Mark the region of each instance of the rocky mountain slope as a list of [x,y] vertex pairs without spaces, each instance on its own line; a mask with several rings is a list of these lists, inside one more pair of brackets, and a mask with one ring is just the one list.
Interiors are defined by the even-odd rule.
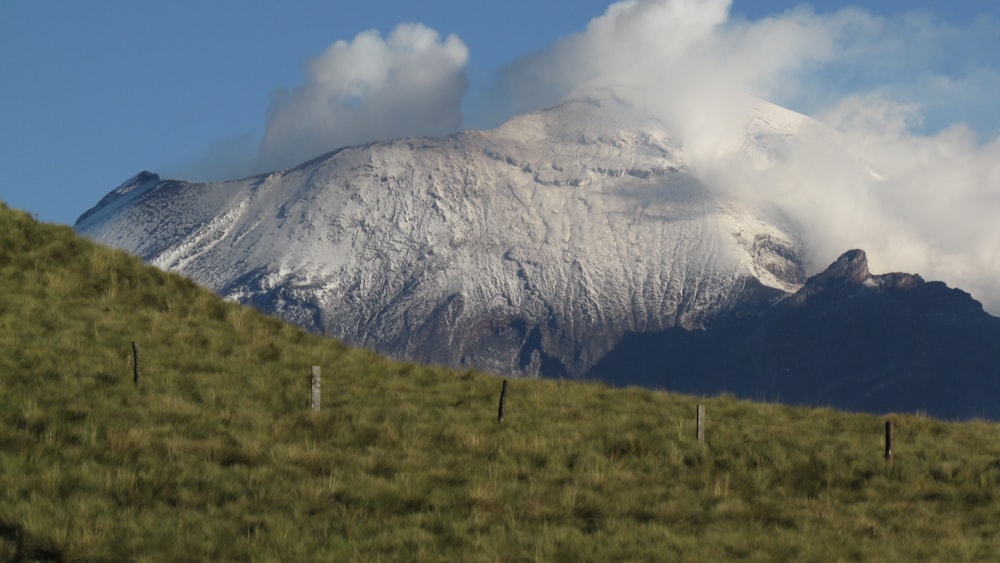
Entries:
[[989,315],[969,294],[939,282],[925,282],[920,276],[900,273],[870,275],[864,251],[854,250],[844,254],[824,272],[810,278],[798,292],[755,315],[696,331],[668,330],[657,333],[629,334],[587,374],[589,378],[609,380],[617,385],[644,385],[694,393],[731,392],[743,397],[875,412],[924,412],[939,417],[960,419],[978,417],[1000,420],[1000,318]]
[[[237,181],[198,184],[142,173],[122,184],[76,222],[77,231],[95,240],[133,252],[149,263],[184,274],[226,296],[320,332],[397,357],[525,375],[581,376],[628,334],[677,328],[696,329],[733,310],[761,307],[797,289],[803,280],[795,234],[778,213],[748,207],[710,192],[686,168],[681,144],[658,120],[611,93],[582,97],[553,108],[516,117],[495,130],[465,132],[442,138],[408,138],[341,149],[291,169]],[[796,134],[807,118],[759,101],[749,107],[743,151],[760,160]]]

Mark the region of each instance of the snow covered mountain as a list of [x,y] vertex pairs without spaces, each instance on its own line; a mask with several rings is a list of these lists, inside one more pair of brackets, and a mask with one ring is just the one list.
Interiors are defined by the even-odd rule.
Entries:
[[[75,229],[98,242],[128,250],[154,265],[183,274],[225,296],[317,331],[400,358],[527,375],[581,376],[629,333],[654,332],[674,327],[695,328],[754,303],[768,303],[798,289],[804,280],[795,234],[779,214],[751,208],[706,190],[686,166],[682,140],[673,138],[666,125],[610,92],[576,98],[556,107],[519,116],[491,131],[470,131],[439,138],[406,138],[341,149],[287,170],[236,181],[205,183],[164,180],[146,171],[128,180],[79,218]],[[749,103],[742,151],[761,162],[795,136],[808,118],[763,102]]]

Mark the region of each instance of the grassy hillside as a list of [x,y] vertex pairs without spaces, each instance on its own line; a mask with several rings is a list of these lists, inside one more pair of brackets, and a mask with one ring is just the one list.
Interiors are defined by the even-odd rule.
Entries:
[[[556,381],[511,381],[504,424],[495,421],[500,377],[394,362],[302,331],[221,300],[181,278],[148,268],[129,256],[78,240],[69,228],[38,224],[25,214],[0,209],[0,560],[285,560],[605,561],[610,560],[1000,560],[1000,426],[979,422],[961,424],[897,415],[895,460],[882,460],[884,417],[744,402],[726,397],[703,399],[659,392]],[[312,365],[323,368],[323,410],[308,409]],[[696,403],[707,406],[707,443],[695,442]],[[132,384],[132,340],[140,349],[140,385]]]

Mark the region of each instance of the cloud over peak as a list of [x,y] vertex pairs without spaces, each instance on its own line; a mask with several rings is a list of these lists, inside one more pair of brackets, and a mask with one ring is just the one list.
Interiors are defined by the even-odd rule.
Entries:
[[337,41],[319,56],[308,62],[304,83],[291,91],[279,91],[273,98],[264,135],[259,147],[258,164],[264,169],[291,166],[338,147],[401,136],[443,134],[458,130],[462,120],[460,105],[467,86],[465,67],[468,60],[468,48],[455,34],[442,39],[437,32],[420,23],[399,24],[383,39],[377,31],[360,32],[352,41]]

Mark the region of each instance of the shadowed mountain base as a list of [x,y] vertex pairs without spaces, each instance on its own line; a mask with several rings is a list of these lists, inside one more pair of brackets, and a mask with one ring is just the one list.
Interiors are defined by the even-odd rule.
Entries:
[[741,397],[873,412],[924,412],[938,417],[963,419],[977,417],[1000,419],[1000,319],[989,315],[969,294],[937,282],[924,282],[919,276],[896,273],[874,276],[868,272],[865,253],[857,249],[845,253],[826,271],[809,279],[801,290],[759,314],[693,332],[677,328],[656,333],[630,334],[587,374],[589,378],[607,381],[619,386],[638,385],[701,394],[733,393]]

